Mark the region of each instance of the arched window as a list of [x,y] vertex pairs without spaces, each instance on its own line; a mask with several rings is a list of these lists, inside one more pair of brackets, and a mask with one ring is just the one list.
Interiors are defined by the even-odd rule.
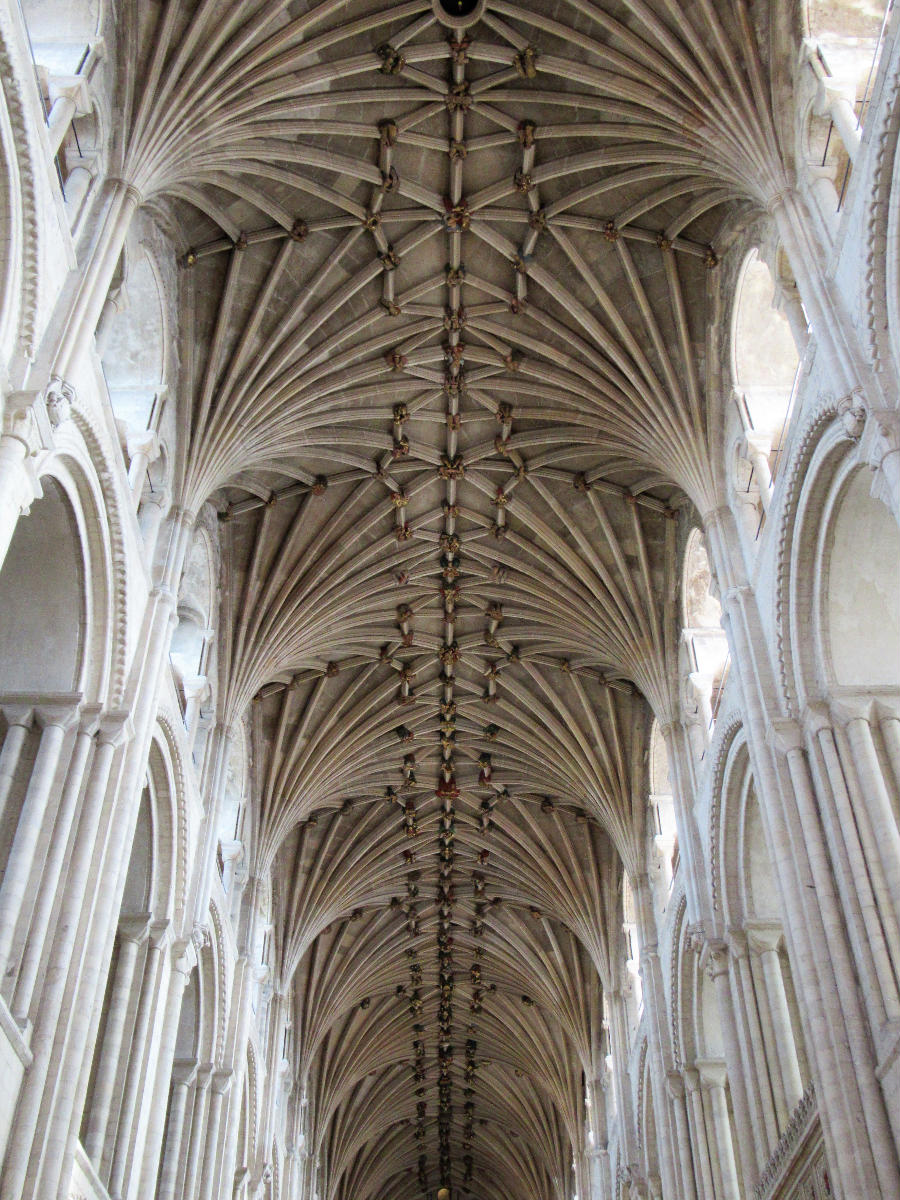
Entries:
[[649,755],[649,803],[651,814],[651,834],[652,842],[650,866],[650,874],[657,910],[661,912],[665,911],[678,861],[678,843],[673,796],[669,775],[668,753],[658,723],[654,721],[651,729]]
[[92,182],[100,173],[96,161],[102,149],[101,121],[98,109],[98,86],[103,53],[102,28],[104,12],[103,0],[22,0],[22,13],[26,23],[39,93],[47,120],[50,148],[55,156],[59,179],[72,228],[83,210],[83,201]]
[[[800,359],[792,323],[776,303],[776,283],[767,264],[754,248],[746,259],[739,279],[732,326],[732,368],[743,432],[734,467],[734,485],[741,508],[745,530],[755,538],[771,496],[773,481],[783,449]],[[801,316],[794,324],[803,323]]]
[[846,688],[900,688],[900,597],[897,584],[900,577],[900,548],[896,525],[887,507],[872,497],[867,472],[855,472],[838,500],[820,596],[825,665],[829,681]]
[[121,260],[97,328],[95,342],[100,359],[124,459],[128,467],[129,482],[148,550],[151,553],[168,494],[170,457],[165,439],[172,433],[167,393],[168,367],[164,291],[153,260],[142,244],[128,248]]
[[188,745],[194,753],[195,762],[201,763],[214,706],[214,613],[216,598],[216,566],[213,548],[206,529],[201,526],[196,531],[189,550],[179,590],[178,607],[178,622],[171,641],[170,658],[183,707],[184,722],[188,732]]
[[629,1027],[629,1033],[632,1037],[636,1031],[643,1011],[642,983],[640,973],[640,955],[638,931],[638,916],[632,889],[627,876],[623,876],[622,891],[623,913],[624,953],[625,954],[623,992]]
[[802,124],[801,150],[807,161],[807,176],[827,229],[834,230],[836,213],[841,209],[846,198],[854,161],[860,149],[862,130],[873,91],[887,20],[892,4],[876,0],[844,0],[836,3],[829,0],[807,0],[804,57],[807,70],[800,80]]
[[721,606],[712,591],[712,574],[701,530],[694,528],[689,535],[685,550],[682,586],[685,710],[696,732],[695,747],[699,757],[703,754],[711,736],[727,676],[729,661],[727,644],[721,624]]
[[43,497],[34,503],[28,515],[19,520],[0,573],[0,660],[3,664],[3,692],[55,693],[73,692],[79,688],[86,617],[83,560],[74,514],[62,488],[50,478],[42,479]]

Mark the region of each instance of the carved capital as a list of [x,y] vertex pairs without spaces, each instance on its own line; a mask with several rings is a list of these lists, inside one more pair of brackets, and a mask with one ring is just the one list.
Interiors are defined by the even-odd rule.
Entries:
[[769,951],[778,951],[783,937],[783,929],[778,921],[753,920],[746,922],[746,930],[748,943],[751,954],[760,955]]
[[229,1089],[233,1080],[234,1072],[230,1069],[221,1068],[214,1071],[211,1077],[211,1084],[213,1092],[219,1095],[224,1095]]
[[148,464],[156,460],[160,453],[160,445],[157,433],[152,430],[142,430],[128,434],[127,441],[127,450],[130,459],[134,459],[139,454],[144,456]]
[[696,1059],[695,1065],[699,1073],[700,1084],[704,1089],[725,1088],[727,1081],[727,1071],[725,1062],[720,1059]]
[[769,722],[766,734],[766,740],[771,747],[782,754],[788,754],[804,748],[803,732],[800,726],[795,720],[787,718],[775,718]]
[[172,1081],[175,1086],[188,1086],[194,1081],[196,1074],[198,1065],[196,1059],[182,1059],[176,1058],[173,1063],[172,1070]]
[[27,456],[35,456],[43,447],[38,421],[34,405],[40,393],[34,392],[21,392],[8,395],[3,420],[2,431],[3,435],[21,443]]
[[148,913],[127,915],[120,917],[118,924],[118,932],[120,940],[139,944],[144,941],[150,928],[151,915]]

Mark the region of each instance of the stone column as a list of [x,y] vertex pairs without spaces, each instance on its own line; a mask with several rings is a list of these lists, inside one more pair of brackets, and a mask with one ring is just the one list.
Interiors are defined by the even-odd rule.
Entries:
[[700,1088],[700,1072],[694,1068],[688,1068],[682,1074],[687,1091],[690,1119],[693,1130],[694,1165],[695,1164],[697,1188],[699,1200],[717,1200],[714,1192],[710,1156],[710,1150],[706,1128],[706,1122]]
[[[860,1008],[844,921],[838,903],[803,744],[795,721],[779,719],[781,701],[778,681],[774,677],[767,637],[752,588],[748,585],[732,512],[723,508],[705,514],[704,523],[722,593],[723,618],[737,673],[753,773],[759,792],[767,843],[775,869],[811,1053],[824,1135],[838,1190],[849,1195],[864,1194],[877,1186],[888,1194],[900,1193],[900,1174],[889,1132],[884,1103],[875,1074],[870,1032]],[[850,1077],[846,1071],[848,1048],[856,1069]]]
[[[176,1059],[173,1064],[171,1076],[171,1096],[168,1119],[156,1200],[175,1200],[188,1102],[191,1093],[190,1086],[194,1081],[197,1071],[197,1062],[193,1059]],[[145,1195],[152,1195],[152,1189]]]
[[696,1194],[693,1170],[693,1160],[685,1100],[686,1090],[684,1080],[679,1071],[672,1069],[667,1074],[667,1090],[674,1118],[675,1132],[677,1138],[679,1171],[681,1194],[679,1200],[695,1200]]
[[210,1084],[213,1072],[213,1064],[205,1064],[198,1068],[194,1084],[194,1093],[193,1106],[190,1119],[190,1135],[182,1189],[181,1194],[184,1200],[194,1200],[198,1195],[198,1187],[200,1180],[201,1159],[206,1138],[207,1114]]
[[745,435],[747,457],[756,475],[760,496],[764,510],[768,512],[773,490],[772,476],[769,464],[769,455],[771,451],[771,437],[767,434],[756,433],[748,431]]
[[665,1196],[673,1195],[677,1187],[677,1172],[671,1114],[666,1092],[666,1075],[672,1064],[672,1051],[666,1016],[667,1010],[662,972],[656,937],[656,922],[650,882],[646,874],[641,873],[634,876],[632,884],[638,917],[638,930],[640,967],[647,1018],[650,1070],[653,1097],[657,1128],[658,1157]]
[[622,1156],[624,1161],[629,1163],[635,1160],[635,1127],[631,1105],[631,1094],[627,1083],[628,1041],[624,1017],[624,1000],[619,989],[609,994],[609,1021],[610,1045],[613,1063],[613,1087],[620,1132],[622,1139]]
[[735,1007],[740,1016],[737,1022],[738,1035],[741,1046],[741,1059],[745,1066],[747,1096],[751,1114],[751,1125],[755,1140],[757,1172],[765,1163],[778,1140],[778,1128],[771,1085],[759,1021],[756,993],[750,968],[747,938],[743,930],[731,930],[728,939],[734,966],[731,978]]
[[731,982],[729,945],[722,939],[710,939],[704,947],[702,963],[705,970],[714,983],[726,1058],[731,1067],[732,1086],[731,1093],[735,1116],[735,1130],[744,1178],[748,1181],[756,1177],[756,1156],[752,1136],[750,1112],[746,1086],[749,1076],[748,1065],[743,1058],[738,1037]]
[[871,829],[864,809],[855,816],[829,715],[824,705],[808,706],[804,717],[808,736],[813,743],[811,757],[830,856],[835,868],[835,878],[850,934],[850,941],[871,1025],[876,1029],[886,1020],[900,1020],[900,1000],[895,969],[900,973],[900,962],[892,962],[900,953],[900,931],[893,921],[872,839]]
[[126,714],[111,713],[101,720],[83,799],[74,846],[69,864],[56,930],[31,1042],[33,1061],[23,1083],[7,1150],[0,1189],[3,1200],[21,1200],[25,1192],[25,1180],[30,1166],[35,1167],[31,1151],[43,1128],[39,1115],[48,1092],[47,1086],[73,954],[77,941],[80,916],[95,854],[97,837],[108,779],[116,747],[131,734]]
[[[835,876],[823,838],[819,809],[800,735],[793,722],[773,723],[773,731],[784,746],[798,808],[798,813],[809,847],[816,898],[828,923],[828,933],[817,929],[815,967],[832,970],[837,1000],[833,1012],[808,1013],[814,1036],[819,1033],[815,1023],[817,1015],[829,1037],[818,1036],[811,1047],[822,1077],[815,1082],[821,1116],[830,1123],[834,1141],[831,1163],[837,1173],[849,1176],[864,1174],[871,1170],[885,1194],[900,1193],[900,1174],[882,1095],[876,1076],[870,1031],[862,1008],[852,960],[845,938],[845,919],[835,893]],[[842,1068],[849,1044],[855,1069],[850,1080]],[[856,1145],[856,1152],[840,1157],[840,1149]],[[850,1102],[856,1092],[855,1112]],[[868,1140],[860,1144],[860,1134]]]
[[18,820],[0,890],[0,979],[4,978],[9,967],[18,919],[34,865],[34,858],[43,828],[52,788],[58,768],[66,730],[77,719],[79,698],[74,697],[62,703],[38,705],[34,711],[42,729],[40,742]]
[[74,295],[54,359],[54,373],[64,378],[70,377],[72,367],[86,350],[97,326],[101,313],[133,216],[141,202],[140,194],[129,182],[119,179],[110,181],[110,198],[101,228]]
[[715,1150],[713,1165],[720,1184],[717,1195],[722,1200],[740,1200],[740,1190],[738,1182],[725,1089],[727,1078],[725,1063],[715,1060],[696,1060],[702,1089],[707,1092]]
[[778,949],[783,935],[778,922],[748,921],[746,926],[750,950],[759,958],[764,976],[766,995],[776,1051],[775,1070],[780,1071],[787,1111],[788,1120],[802,1097],[804,1091],[791,1018],[787,1000]]
[[9,818],[6,811],[6,805],[11,791],[23,748],[33,725],[34,710],[32,705],[27,703],[2,704],[3,715],[7,723],[7,729],[0,754],[0,819],[5,823]]
[[873,706],[871,701],[864,699],[854,706],[843,700],[838,706],[846,717],[846,730],[854,762],[863,792],[863,798],[875,837],[875,844],[889,892],[895,921],[900,920],[900,833],[873,739],[870,721]]
[[127,448],[130,460],[128,476],[129,484],[135,504],[140,502],[144,484],[144,477],[149,465],[159,457],[160,451],[159,439],[155,430],[142,430],[142,431],[128,435]]
[[50,77],[48,90],[51,106],[47,121],[47,133],[51,156],[55,157],[76,115],[86,115],[92,110],[86,75],[74,75],[61,77]]
[[212,1200],[217,1173],[221,1158],[220,1151],[220,1129],[223,1108],[226,1094],[231,1084],[233,1072],[229,1070],[217,1070],[212,1075],[210,1096],[200,1188],[198,1192],[198,1200]]
[[150,924],[149,913],[120,918],[118,930],[118,952],[102,1044],[99,1050],[99,1064],[96,1073],[84,1148],[99,1173],[103,1174],[102,1162],[116,1085],[122,1063],[122,1050],[125,1037],[126,1020],[130,1006],[138,953],[146,938]]
[[89,758],[99,726],[100,708],[96,705],[82,707],[79,727],[69,764],[60,804],[45,862],[14,995],[12,1011],[23,1028],[27,1022],[38,974],[58,895],[73,827]]
[[169,921],[155,921],[150,927],[150,935],[135,1017],[134,1028],[124,1086],[108,1189],[112,1198],[122,1197],[131,1160],[135,1120],[140,1096],[147,1074],[147,1050],[151,1028],[151,1022],[159,997],[159,975],[162,962],[171,935]]
[[157,712],[156,700],[174,622],[176,590],[193,521],[192,515],[180,510],[173,515],[160,584],[151,591],[141,644],[135,655],[133,674],[140,680],[136,690],[142,701],[134,706],[135,738],[122,764],[114,794],[109,794],[109,817],[102,854],[102,864],[97,871],[83,922],[93,933],[86,941],[77,971],[70,980],[72,989],[71,1016],[59,1033],[64,1058],[59,1071],[73,1082],[64,1102],[55,1105],[46,1139],[48,1150],[40,1164],[40,1177],[34,1181],[35,1191],[50,1190],[49,1176],[59,1177],[53,1188],[61,1186],[61,1173],[69,1168],[77,1140],[79,1117],[89,1085],[90,1059],[84,1048],[93,1045],[100,1019],[106,974],[111,953],[113,933],[107,914],[117,911],[125,885],[129,848],[134,835],[139,798],[146,777],[147,756]]
[[679,856],[683,865],[683,874],[688,902],[688,917],[691,922],[699,920],[703,911],[700,898],[702,885],[705,881],[704,856],[697,821],[694,810],[695,794],[689,745],[690,737],[683,724],[668,724],[659,728],[666,745],[668,756],[679,843]]
[[888,704],[887,700],[881,700],[875,705],[886,751],[891,765],[892,783],[892,791],[900,794],[900,712],[895,705]]
[[152,1196],[159,1174],[159,1163],[166,1113],[166,1101],[170,1086],[174,1087],[173,1064],[183,997],[196,958],[193,946],[190,942],[178,941],[173,947],[159,1047],[152,1073],[153,1077],[151,1109],[143,1152],[138,1196]]

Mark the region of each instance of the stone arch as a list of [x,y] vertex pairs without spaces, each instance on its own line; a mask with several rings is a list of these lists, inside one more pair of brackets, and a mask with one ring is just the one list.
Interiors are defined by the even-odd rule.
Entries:
[[676,1046],[684,1066],[690,1066],[698,1056],[696,1009],[697,981],[700,971],[698,957],[686,925],[682,923],[676,947],[677,977],[677,989],[673,995],[673,1018],[677,1031]]
[[880,128],[872,140],[875,163],[871,179],[871,199],[868,207],[865,256],[865,300],[870,349],[877,368],[895,374],[900,367],[900,215],[896,203],[897,190],[900,186],[900,156],[897,152],[900,139],[900,75],[894,75],[887,85],[888,91]]
[[[785,507],[793,511],[793,522],[786,511],[778,595],[779,627],[784,651],[782,668],[788,695],[795,695],[800,705],[836,689],[896,692],[900,686],[897,659],[900,648],[900,623],[896,587],[898,560],[896,526],[887,508],[871,495],[869,469],[860,465],[856,443],[843,423],[833,422],[808,449],[798,497],[788,496]],[[808,636],[811,617],[813,637]],[[844,414],[853,420],[851,409]]]
[[152,782],[157,821],[157,845],[160,862],[160,873],[158,882],[159,908],[180,928],[185,914],[188,870],[187,858],[189,833],[184,768],[174,730],[166,714],[160,714],[148,757],[148,773]]
[[80,692],[87,703],[106,702],[110,682],[111,652],[106,632],[114,625],[111,557],[104,524],[100,517],[104,505],[96,483],[76,452],[58,453],[46,460],[40,482],[42,494],[18,522],[0,573],[0,655],[6,664],[4,691],[37,693]]
[[246,1107],[247,1137],[245,1149],[247,1166],[251,1166],[255,1161],[257,1155],[259,1140],[259,1096],[260,1092],[259,1067],[257,1060],[256,1052],[252,1043],[248,1041],[246,1052],[247,1067],[245,1080],[246,1098]]
[[40,225],[35,179],[39,177],[39,155],[35,148],[31,124],[27,117],[22,91],[33,86],[32,78],[22,75],[4,29],[0,26],[0,199],[0,312],[0,360],[18,384],[24,363],[33,358],[36,350],[41,250]]
[[211,937],[211,946],[213,950],[213,964],[215,972],[215,1006],[214,1011],[215,1029],[214,1055],[211,1059],[219,1064],[224,1060],[228,1031],[228,957],[226,948],[222,915],[215,901],[211,901],[209,906]]
[[[783,704],[788,715],[797,715],[802,686],[803,661],[798,656],[795,635],[792,625],[796,595],[796,571],[801,548],[805,543],[803,532],[803,513],[815,513],[815,503],[822,504],[821,483],[823,469],[834,470],[834,464],[848,454],[856,458],[857,445],[842,421],[836,420],[843,410],[852,417],[852,397],[840,403],[828,395],[812,413],[797,435],[786,470],[778,521],[774,599],[777,664]],[[819,517],[815,516],[808,522],[814,536]],[[807,591],[811,584],[808,567],[803,565]],[[806,603],[812,602],[807,594]]]
[[683,892],[678,901],[672,928],[672,949],[670,959],[670,984],[669,1007],[672,1036],[672,1048],[675,1067],[680,1068],[683,1064],[681,1032],[681,969],[686,927],[687,897]]
[[197,953],[197,960],[201,1018],[198,1043],[201,1063],[214,1064],[220,1062],[224,1046],[226,999],[224,992],[224,963],[222,959],[222,947],[216,938],[214,921],[195,930],[194,942]]
[[722,845],[722,824],[724,788],[730,762],[737,745],[743,742],[742,722],[738,715],[732,714],[717,726],[712,752],[709,822],[710,889],[714,912],[720,909],[723,889],[727,882],[723,876],[725,858]]

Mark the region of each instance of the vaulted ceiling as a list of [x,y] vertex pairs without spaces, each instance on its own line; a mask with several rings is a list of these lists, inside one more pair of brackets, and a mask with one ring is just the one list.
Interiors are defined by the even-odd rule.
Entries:
[[120,170],[175,233],[181,248],[181,362],[186,411],[180,500],[192,510],[211,497],[222,515],[225,620],[220,705],[225,722],[250,719],[257,795],[256,870],[273,872],[281,986],[294,982],[294,1071],[307,1107],[306,1137],[334,1200],[403,1200],[450,1182],[482,1198],[570,1196],[573,1153],[585,1145],[585,1083],[602,1073],[601,989],[614,986],[622,954],[621,878],[644,860],[649,720],[675,711],[678,509],[717,503],[709,430],[720,395],[708,345],[724,231],[737,209],[763,203],[784,176],[756,32],[745,5],[657,0],[478,3],[469,19],[449,18],[437,0],[289,2],[135,3],[126,22]]

